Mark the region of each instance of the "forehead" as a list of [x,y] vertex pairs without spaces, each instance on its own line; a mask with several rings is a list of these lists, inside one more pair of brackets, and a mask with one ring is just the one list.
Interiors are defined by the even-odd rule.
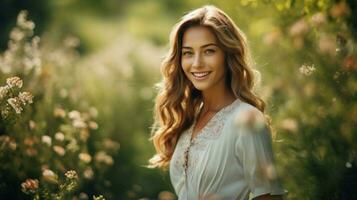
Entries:
[[186,30],[183,35],[182,46],[185,47],[200,47],[203,45],[211,43],[217,44],[217,40],[215,35],[208,27],[200,26],[193,26],[195,27],[191,27]]

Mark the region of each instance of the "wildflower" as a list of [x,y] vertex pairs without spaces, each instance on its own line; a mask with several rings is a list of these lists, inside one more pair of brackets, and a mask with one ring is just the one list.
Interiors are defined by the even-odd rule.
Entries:
[[23,111],[23,107],[22,109],[21,104],[22,104],[19,98],[17,97],[13,97],[15,98],[9,98],[7,101],[12,108],[14,109],[17,114],[19,114]]
[[1,86],[0,89],[0,100],[1,100],[5,98],[9,91],[7,86]]
[[36,149],[32,147],[28,147],[30,148],[27,148],[25,152],[26,152],[26,153],[29,157],[33,157],[34,156],[38,154],[36,153],[38,153]]
[[80,44],[80,40],[76,37],[72,36],[68,36],[70,37],[65,38],[64,42],[64,46],[68,48],[75,48]]
[[86,128],[87,126],[87,125],[82,119],[78,118],[74,119],[72,123],[73,127],[78,128]]
[[57,132],[55,135],[55,139],[59,141],[63,141],[64,139],[64,134],[61,132]]
[[116,151],[119,149],[120,145],[119,143],[114,141],[110,139],[105,139],[103,142],[103,146],[107,149],[111,150]]
[[17,42],[22,40],[25,36],[24,32],[23,32],[18,28],[17,27],[15,28],[10,32],[10,36],[11,40],[13,40]]
[[33,103],[33,95],[31,93],[27,92],[20,92],[18,96],[22,103],[24,105]]
[[290,36],[295,37],[301,36],[305,34],[309,31],[309,27],[307,23],[304,19],[301,19],[296,22],[290,27],[289,32]]
[[52,170],[48,169],[44,169],[42,173],[42,175],[45,181],[52,183],[57,183],[58,177]]
[[38,76],[41,71],[41,60],[40,55],[39,44],[40,38],[36,36],[32,39],[31,43],[26,43],[24,46],[25,56],[22,61],[22,62],[24,66],[23,68],[26,75],[27,74],[32,70],[34,69],[34,73]]
[[1,115],[3,118],[7,118],[10,114],[11,108],[9,106],[5,106],[1,111]]
[[297,124],[296,120],[295,120],[291,118],[286,118],[288,119],[285,119],[282,121],[281,126],[282,128],[291,132],[296,132],[298,128],[298,124]]
[[303,64],[299,69],[300,73],[304,75],[309,76],[316,70],[315,66],[313,64],[311,65]]
[[93,170],[91,170],[93,169],[89,167],[85,169],[83,173],[84,177],[87,179],[92,179],[94,174]]
[[0,135],[0,142],[7,143],[12,139],[10,137],[6,135],[2,135],[1,137]]
[[68,113],[69,118],[73,120],[74,119],[80,119],[80,112],[75,110],[71,111]]
[[66,172],[65,175],[68,179],[78,179],[78,177],[77,172],[73,170],[70,170]]
[[16,150],[17,146],[17,144],[13,138],[12,141],[11,139],[8,145],[9,149],[13,151]]
[[15,76],[13,77],[8,78],[7,77],[6,82],[10,89],[11,88],[16,87],[21,88],[23,84],[23,82],[19,77]]
[[100,194],[97,198],[94,194],[93,199],[94,200],[105,200],[105,198],[101,195]]
[[55,108],[53,113],[55,117],[57,117],[64,118],[66,115],[65,109],[64,111],[62,108]]
[[36,193],[37,189],[38,191],[39,185],[39,181],[36,179],[26,179],[26,181],[22,183],[21,184],[21,188],[22,192],[26,193],[27,194],[32,194]]
[[25,138],[23,143],[28,146],[32,146],[37,143],[38,143],[38,141],[37,137],[33,136],[29,137],[27,137]]
[[8,147],[9,149],[13,151],[16,150],[17,146],[17,144],[14,138],[9,137],[11,136],[3,135],[5,136],[0,136],[0,140],[1,144],[0,142],[2,148],[4,147]]
[[89,163],[91,161],[92,157],[87,153],[80,153],[79,155],[79,159],[84,162],[87,163]]
[[112,165],[114,162],[112,157],[105,152],[104,151],[100,151],[96,153],[95,158],[96,161],[102,163],[109,165]]
[[96,122],[92,121],[90,121],[89,124],[89,128],[94,129],[92,130],[97,130],[98,128],[98,124]]
[[43,135],[41,139],[43,140],[41,141],[49,146],[51,146],[52,142],[52,141],[51,137],[47,135]]
[[168,191],[161,191],[158,196],[158,199],[161,200],[173,200],[175,199],[175,195],[172,193]]
[[63,156],[65,153],[65,149],[63,147],[56,145],[52,147],[54,148],[53,149],[58,155]]
[[83,192],[82,191],[79,195],[79,199],[82,200],[88,200],[89,198],[87,194]]
[[86,142],[89,137],[89,133],[88,129],[82,129],[80,132],[80,139],[85,142]]
[[36,123],[32,120],[29,121],[29,126],[30,130],[34,130],[36,127]]
[[67,146],[67,149],[73,152],[77,151],[79,148],[78,144],[76,139],[72,138]]
[[352,166],[351,162],[346,162],[345,167],[347,168],[351,168]]
[[27,15],[28,15],[27,11],[24,11],[24,10],[20,12],[17,18],[17,22],[18,26],[19,26],[24,29],[26,29],[33,30],[35,26],[35,24],[31,21],[27,20]]

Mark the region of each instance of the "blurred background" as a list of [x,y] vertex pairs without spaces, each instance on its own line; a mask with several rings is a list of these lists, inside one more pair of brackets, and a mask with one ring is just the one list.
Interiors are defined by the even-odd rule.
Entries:
[[184,13],[206,4],[213,4],[224,10],[246,34],[258,69],[261,73],[260,83],[255,90],[267,103],[267,112],[272,118],[272,123],[276,133],[274,145],[279,173],[285,188],[289,191],[287,199],[356,199],[357,177],[356,165],[357,133],[356,75],[357,67],[357,2],[353,0],[239,0],[235,1],[173,0],[61,0],[1,0],[0,5],[0,155],[0,199],[175,199],[167,171],[146,168],[147,161],[154,153],[153,144],[149,141],[155,93],[155,85],[160,79],[160,63],[168,49],[168,39],[171,28]]

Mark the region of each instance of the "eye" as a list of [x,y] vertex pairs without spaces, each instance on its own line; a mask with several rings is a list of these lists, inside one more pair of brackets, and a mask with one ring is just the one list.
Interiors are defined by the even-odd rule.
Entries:
[[184,57],[189,57],[193,55],[194,54],[190,51],[183,51],[182,54]]
[[207,55],[211,55],[215,53],[216,52],[215,49],[207,49],[203,52]]

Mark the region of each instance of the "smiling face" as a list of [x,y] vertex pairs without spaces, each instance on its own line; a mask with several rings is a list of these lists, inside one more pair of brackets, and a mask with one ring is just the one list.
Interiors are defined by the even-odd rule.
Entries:
[[216,37],[209,28],[202,26],[195,26],[189,28],[185,31],[183,35],[182,46],[182,51],[181,64],[184,72],[187,78],[191,81],[195,88],[203,92],[208,91],[212,91],[212,92],[225,89],[225,79],[226,71],[224,57],[224,52],[218,45]]

